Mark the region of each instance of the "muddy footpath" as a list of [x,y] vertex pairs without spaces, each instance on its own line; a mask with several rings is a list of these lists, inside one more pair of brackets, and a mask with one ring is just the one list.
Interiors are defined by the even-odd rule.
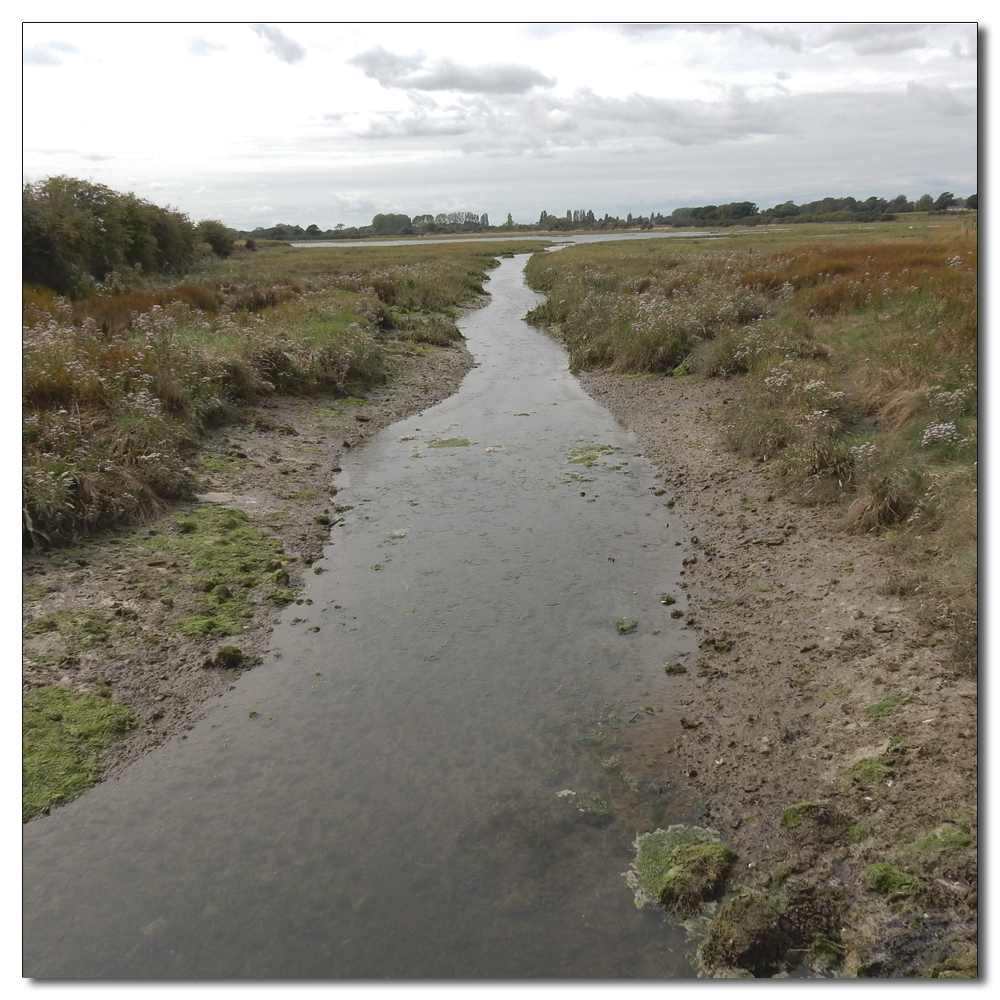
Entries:
[[[703,802],[703,818],[738,855],[725,886],[733,932],[722,942],[725,963],[745,975],[772,975],[818,941],[829,949],[831,974],[866,977],[965,977],[977,975],[977,684],[950,658],[948,633],[935,631],[919,596],[893,596],[894,559],[882,539],[839,532],[826,509],[796,506],[784,500],[765,466],[735,458],[721,446],[718,429],[741,390],[739,379],[637,378],[587,374],[580,378],[586,390],[632,430],[659,472],[663,502],[684,528],[685,564],[672,614],[697,634],[698,649],[665,666],[681,719],[646,715],[634,721],[649,746],[659,742]],[[148,750],[194,724],[209,700],[228,692],[241,671],[261,662],[284,603],[297,601],[338,515],[334,479],[343,453],[372,434],[451,395],[475,362],[462,346],[432,351],[400,345],[391,382],[350,401],[319,397],[265,400],[243,421],[213,433],[197,460],[199,493],[138,528],[24,559],[24,690],[55,683],[81,694],[107,693],[133,710],[139,725],[104,754],[105,777],[112,777]],[[274,548],[269,579],[240,597],[249,610],[244,631],[233,637],[179,635],[172,623],[203,606],[203,596],[179,584],[186,570],[147,542],[183,528],[185,514],[206,508],[241,511]],[[96,609],[109,624],[96,636],[30,626],[82,608]]]

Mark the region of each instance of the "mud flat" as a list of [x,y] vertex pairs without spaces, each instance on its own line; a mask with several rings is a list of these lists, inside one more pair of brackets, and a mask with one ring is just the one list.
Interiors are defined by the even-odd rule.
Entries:
[[[475,361],[464,346],[414,350],[402,344],[395,351],[395,371],[388,385],[347,400],[333,396],[280,397],[264,401],[246,415],[246,423],[222,428],[205,441],[195,466],[200,478],[199,500],[171,504],[162,517],[130,532],[110,533],[72,548],[27,555],[23,562],[24,690],[57,684],[79,695],[107,694],[132,709],[139,726],[103,753],[104,777],[111,777],[153,747],[194,724],[207,701],[229,690],[242,671],[260,662],[283,606],[293,600],[321,551],[337,514],[333,479],[344,452],[382,428],[451,396]],[[239,636],[183,635],[175,627],[178,620],[205,614],[204,595],[187,579],[188,567],[157,539],[175,539],[189,520],[216,516],[221,511],[236,512],[231,526],[270,550],[269,572],[252,587],[228,596],[236,598],[244,621]],[[239,654],[218,655],[226,646]]]
[[840,532],[828,508],[799,507],[782,499],[766,466],[736,458],[721,445],[718,430],[741,390],[740,379],[643,378],[582,373],[583,386],[633,431],[660,472],[666,503],[686,527],[684,589],[699,647],[670,670],[684,715],[674,751],[706,800],[705,818],[738,853],[726,893],[747,916],[762,899],[783,918],[767,927],[746,918],[742,933],[731,933],[724,963],[769,975],[800,948],[826,949],[835,975],[870,977],[965,977],[977,975],[977,682],[954,665],[947,632],[932,630],[919,597],[893,594],[898,568],[883,539]]
[[[947,633],[929,629],[919,596],[893,595],[895,563],[882,540],[838,532],[827,509],[794,506],[780,497],[766,467],[735,458],[719,444],[717,429],[740,391],[740,382],[582,375],[583,386],[634,432],[661,475],[662,501],[683,526],[685,566],[677,581],[677,609],[697,639],[697,650],[674,659],[667,674],[677,712],[642,718],[642,746],[665,747],[704,801],[704,821],[737,853],[704,953],[704,974],[775,976],[796,965],[854,977],[961,977],[977,975],[976,681],[953,666]],[[401,347],[392,383],[361,398],[274,399],[213,436],[199,455],[200,500],[172,505],[159,520],[138,529],[25,559],[25,687],[59,684],[74,693],[107,693],[133,710],[139,726],[103,755],[107,777],[196,721],[209,700],[229,690],[242,670],[259,662],[283,606],[295,601],[338,516],[334,478],[344,452],[375,431],[450,396],[475,362],[462,347],[424,353]],[[215,517],[229,511],[232,531],[267,549],[266,576],[239,591],[208,578],[220,609],[236,608],[244,621],[238,636],[182,634],[176,622],[206,616],[205,599],[170,546],[184,541],[187,520]]]

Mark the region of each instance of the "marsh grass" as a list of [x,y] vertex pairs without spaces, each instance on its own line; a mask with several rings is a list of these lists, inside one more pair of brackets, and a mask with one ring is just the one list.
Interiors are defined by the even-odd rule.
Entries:
[[272,394],[307,394],[321,390],[348,395],[385,380],[394,333],[410,341],[445,346],[461,338],[453,320],[458,309],[483,293],[483,280],[499,254],[521,248],[515,243],[432,247],[301,249],[278,245],[205,260],[180,283],[111,275],[98,294],[74,302],[34,285],[23,293],[23,525],[26,544],[65,544],[75,536],[142,519],[161,509],[165,501],[190,495],[196,483],[187,469],[205,431],[235,419],[247,405]]
[[884,224],[858,232],[841,227],[810,227],[815,235],[756,232],[705,243],[670,240],[585,245],[533,256],[528,268],[529,283],[549,298],[527,318],[547,326],[566,341],[573,367],[632,373],[657,372],[741,379],[743,390],[728,411],[722,437],[734,452],[769,464],[792,501],[828,506],[832,523],[843,530],[881,535],[892,532],[891,545],[900,565],[889,577],[921,578],[920,594],[929,623],[950,629],[958,661],[972,667],[976,650],[978,392],[978,265],[975,235],[943,217],[938,225],[921,229]]

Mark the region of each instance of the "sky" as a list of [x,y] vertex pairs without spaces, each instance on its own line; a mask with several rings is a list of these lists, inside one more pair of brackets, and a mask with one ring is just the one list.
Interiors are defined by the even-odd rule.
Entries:
[[613,215],[667,213],[678,207],[750,200],[765,208],[789,199],[799,203],[827,196],[968,195],[977,190],[977,33],[973,23],[406,23],[207,22],[122,23],[45,21],[23,24],[23,176],[27,182],[58,174],[80,177],[243,230],[280,223],[366,225],[378,211],[416,214],[464,211],[523,222],[580,208]]

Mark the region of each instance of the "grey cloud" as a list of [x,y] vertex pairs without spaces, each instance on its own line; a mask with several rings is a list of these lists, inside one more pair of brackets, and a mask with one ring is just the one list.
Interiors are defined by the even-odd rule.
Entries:
[[425,58],[422,54],[408,57],[396,55],[379,45],[348,60],[348,64],[355,65],[362,69],[365,75],[376,80],[384,87],[399,86],[398,81],[421,67]]
[[668,30],[719,34],[737,31],[745,40],[761,42],[776,48],[785,48],[797,53],[837,43],[849,44],[857,55],[895,54],[928,46],[926,39],[920,32],[928,26],[923,23],[842,23],[830,25],[788,25],[737,23],[692,22],[688,23],[642,23],[621,25],[621,30],[626,34],[641,37],[649,33]]
[[837,25],[822,31],[817,40],[817,47],[837,42],[849,43],[858,55],[895,54],[913,49],[926,47],[927,43],[924,37],[916,33],[925,25],[909,23],[862,23]]
[[83,154],[82,158],[91,161],[99,162],[109,160],[115,158],[111,155],[96,153],[89,153],[87,154]]
[[63,64],[63,60],[56,53],[75,53],[79,51],[76,47],[66,43],[58,42],[47,42],[34,45],[24,49],[22,55],[23,64],[46,66],[58,66]]
[[266,50],[280,60],[289,64],[294,64],[306,57],[306,50],[298,43],[284,34],[281,30],[269,24],[252,24],[252,30],[267,41]]
[[401,115],[393,113],[386,113],[370,122],[367,128],[359,133],[359,137],[373,139],[408,137],[462,135],[471,132],[474,126],[461,115],[453,113],[446,117],[435,118],[419,112],[411,115]]
[[424,55],[400,56],[378,46],[347,61],[358,66],[370,78],[377,80],[383,87],[423,91],[453,91],[463,93],[505,95],[523,94],[535,87],[552,87],[557,82],[532,67],[514,64],[492,64],[476,67],[463,66],[448,59],[438,60],[431,69],[424,69]]
[[188,50],[192,55],[203,56],[208,55],[214,52],[225,51],[226,47],[218,44],[212,43],[202,37],[197,37],[190,40],[188,44]]
[[439,135],[465,136],[461,147],[467,152],[479,152],[491,155],[542,154],[562,147],[614,145],[624,140],[637,143],[662,142],[679,146],[713,144],[794,130],[785,120],[779,98],[753,102],[738,88],[733,88],[724,100],[713,102],[663,99],[635,93],[625,98],[607,98],[585,89],[566,99],[544,94],[518,96],[499,101],[482,98],[462,99],[435,114],[415,107],[410,115],[384,114],[371,121],[359,137],[370,139]]
[[783,47],[799,53],[802,49],[804,44],[802,36],[789,26],[759,25],[742,23],[700,22],[664,22],[662,23],[634,23],[620,25],[620,30],[627,35],[641,37],[649,33],[669,30],[717,34],[734,31],[739,32],[744,38],[763,42],[774,47]]
[[771,26],[763,26],[759,27],[746,25],[740,28],[741,32],[746,38],[762,41],[773,47],[783,47],[795,52],[801,52],[805,46],[802,36],[789,27],[778,28]]
[[975,105],[970,101],[963,100],[959,95],[946,87],[918,83],[914,81],[908,81],[906,90],[907,96],[919,102],[937,115],[948,117],[974,113]]

